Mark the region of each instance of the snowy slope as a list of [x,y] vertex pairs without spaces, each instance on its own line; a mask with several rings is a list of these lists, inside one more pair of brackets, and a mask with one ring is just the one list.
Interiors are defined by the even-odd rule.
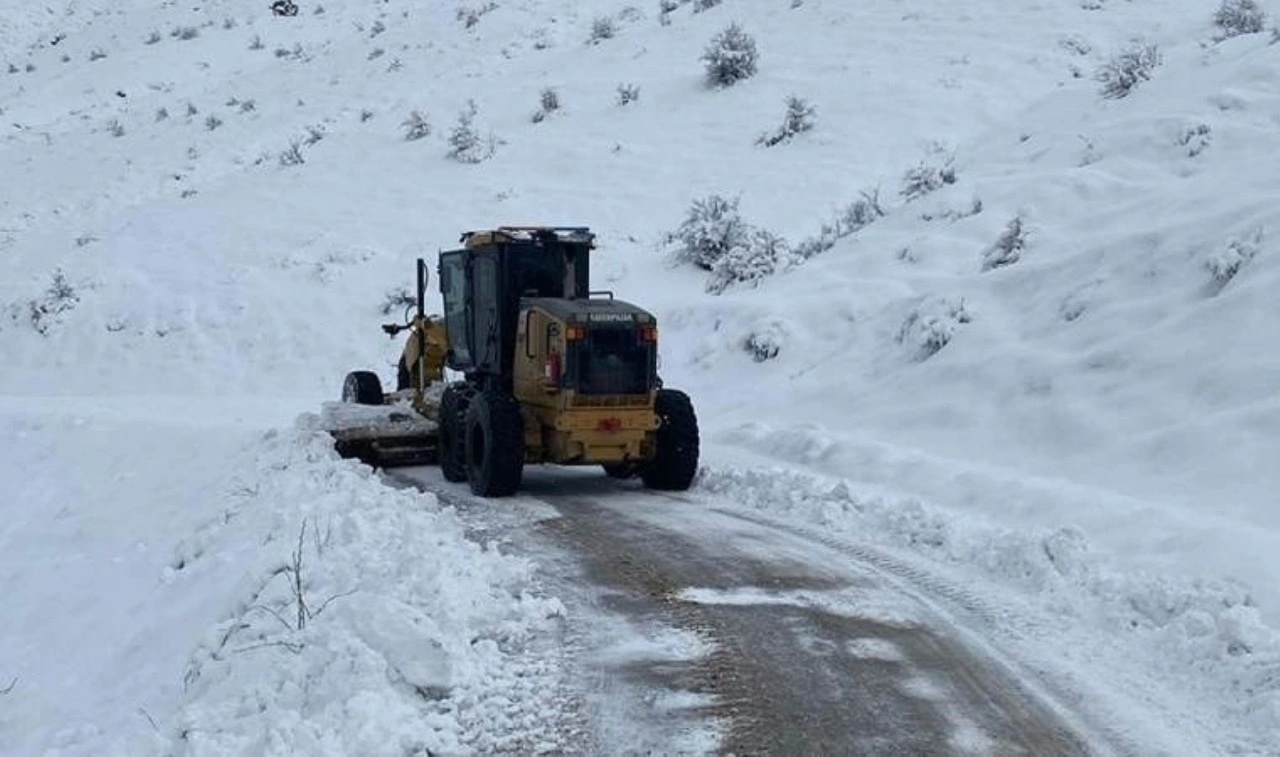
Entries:
[[[522,586],[528,567],[478,553],[434,506],[383,493],[348,464],[326,459],[305,429],[262,440],[261,432],[334,395],[344,372],[358,365],[387,369],[395,350],[374,331],[387,290],[408,284],[412,258],[452,244],[458,231],[500,223],[588,223],[602,235],[594,280],[654,309],[662,320],[665,380],[694,394],[707,438],[705,492],[904,544],[961,576],[1013,594],[1072,631],[1044,642],[1097,651],[1066,657],[1083,678],[1104,676],[1126,713],[1191,739],[1186,753],[1278,753],[1268,734],[1280,727],[1279,560],[1280,423],[1275,190],[1280,54],[1267,32],[1215,43],[1211,2],[1033,3],[1014,8],[950,3],[729,0],[700,14],[684,4],[662,25],[655,6],[548,0],[465,5],[407,3],[307,3],[293,20],[226,0],[193,7],[155,3],[0,4],[0,239],[0,421],[4,423],[3,506],[22,515],[5,526],[3,590],[24,613],[4,626],[0,677],[18,676],[0,731],[30,753],[58,744],[83,754],[149,737],[143,705],[162,728],[212,718],[259,669],[241,662],[173,702],[199,641],[236,620],[312,511],[308,477],[334,477],[369,506],[352,519],[429,518],[446,551],[500,585]],[[744,219],[798,243],[874,187],[887,215],[813,259],[761,282],[708,295],[702,272],[671,264],[663,240],[699,196],[739,195]],[[257,477],[301,453],[310,465],[252,520],[211,537],[226,557],[195,586],[177,590],[165,568],[172,552],[228,510],[226,480]],[[698,59],[707,40],[737,19],[760,47],[759,75],[724,91],[706,87]],[[1136,37],[1159,46],[1165,62],[1125,100],[1103,100],[1091,74]],[[431,635],[460,666],[469,625],[535,627],[555,608],[499,598]],[[448,132],[471,98],[496,152],[475,166],[448,159]],[[792,92],[817,106],[816,128],[772,149],[754,140],[777,125]],[[953,158],[956,182],[910,202],[898,193],[904,170]],[[86,673],[114,680],[128,670],[137,705],[66,694]],[[984,272],[984,254],[1016,216],[1029,232],[1019,262]],[[432,735],[408,734],[438,749],[476,736],[455,712]],[[325,651],[362,637],[338,599]],[[262,725],[249,721],[207,747],[243,753]],[[319,593],[375,580],[346,573],[336,555]],[[542,87],[556,87],[564,107],[538,124],[531,121]],[[270,748],[308,750],[299,734],[325,719],[312,712]],[[431,136],[408,142],[401,123],[417,108],[429,117]],[[351,555],[384,547],[382,525],[346,543]],[[153,670],[132,667],[117,645],[156,650]],[[315,742],[361,752],[339,721]],[[99,568],[133,549],[133,539],[150,545],[115,575]],[[616,36],[587,45],[594,19],[615,18]],[[831,507],[825,493],[839,482],[857,507]],[[614,99],[619,83],[639,86],[640,98],[623,108]],[[754,338],[779,350],[761,363],[743,346]],[[57,504],[102,519],[67,525]],[[418,610],[457,615],[451,594]],[[47,599],[65,575],[78,601]],[[279,155],[296,141],[305,163],[283,166]],[[25,568],[46,550],[56,556],[37,574]],[[75,295],[51,296],[59,270]],[[259,555],[251,543],[268,536],[281,548]],[[102,628],[103,646],[84,645],[86,628]]]

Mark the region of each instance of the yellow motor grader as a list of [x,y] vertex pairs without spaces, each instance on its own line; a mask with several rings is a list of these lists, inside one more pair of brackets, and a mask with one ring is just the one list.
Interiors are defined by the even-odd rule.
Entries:
[[[589,288],[589,261],[596,237],[585,227],[505,227],[462,234],[460,249],[441,252],[437,272],[445,311],[440,317],[425,314],[427,264],[418,259],[416,312],[402,324],[385,324],[382,329],[393,337],[406,330],[408,337],[398,366],[397,391],[385,394],[376,372],[355,370],[345,378],[341,402],[326,408],[326,423],[340,453],[377,465],[438,462],[447,481],[467,481],[475,494],[488,497],[509,496],[519,488],[524,464],[599,465],[613,477],[639,476],[648,488],[686,490],[697,473],[700,435],[693,406],[685,392],[664,388],[657,372],[658,333],[655,317],[644,309]],[[463,378],[445,382],[445,367]]]

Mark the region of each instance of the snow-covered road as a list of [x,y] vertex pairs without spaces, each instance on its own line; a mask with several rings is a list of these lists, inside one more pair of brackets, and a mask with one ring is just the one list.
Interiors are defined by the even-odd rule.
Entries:
[[484,501],[442,480],[434,468],[414,468],[388,473],[388,481],[422,488],[456,508],[474,537],[538,561],[549,589],[566,604],[573,638],[566,640],[583,684],[583,712],[590,714],[584,753],[686,753],[710,750],[736,754],[1010,754],[1060,755],[1140,753],[1118,727],[1071,704],[1080,697],[983,637],[969,616],[1000,614],[996,605],[874,549],[734,508],[705,493],[660,495],[588,470],[544,468],[527,470],[523,494],[512,500]]

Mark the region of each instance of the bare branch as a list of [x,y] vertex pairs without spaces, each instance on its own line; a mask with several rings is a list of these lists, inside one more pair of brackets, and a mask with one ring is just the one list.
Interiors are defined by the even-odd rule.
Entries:
[[138,712],[143,715],[157,733],[160,733],[160,729],[153,718],[145,708],[146,707],[138,706]]
[[305,644],[298,642],[291,642],[280,640],[272,641],[249,645],[232,650],[233,652],[238,653],[245,652],[268,647],[281,647],[294,654],[299,654],[305,648]]
[[304,517],[300,529],[296,549],[293,555],[292,571],[294,584],[294,592],[297,610],[297,622],[296,629],[300,631],[305,628],[306,621],[310,614],[306,606],[302,583],[303,555],[303,546],[307,522]]
[[287,630],[296,630],[280,612],[273,608],[263,605],[254,604],[246,608],[246,613],[253,610],[260,610],[268,613],[284,625]]
[[314,617],[319,616],[322,611],[332,602],[338,599],[352,595],[356,593],[359,589],[353,589],[342,593],[334,595],[328,598],[312,613],[310,617]]
[[6,695],[13,691],[19,679],[15,677],[8,686],[0,690],[0,695]]

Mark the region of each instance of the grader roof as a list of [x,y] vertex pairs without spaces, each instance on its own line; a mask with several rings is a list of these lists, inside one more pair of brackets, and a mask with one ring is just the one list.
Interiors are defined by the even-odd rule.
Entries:
[[595,235],[586,227],[509,226],[500,226],[496,229],[470,231],[462,233],[460,241],[467,250],[484,245],[511,242],[531,242],[550,237],[559,242],[569,244],[583,244],[593,249],[595,245]]

